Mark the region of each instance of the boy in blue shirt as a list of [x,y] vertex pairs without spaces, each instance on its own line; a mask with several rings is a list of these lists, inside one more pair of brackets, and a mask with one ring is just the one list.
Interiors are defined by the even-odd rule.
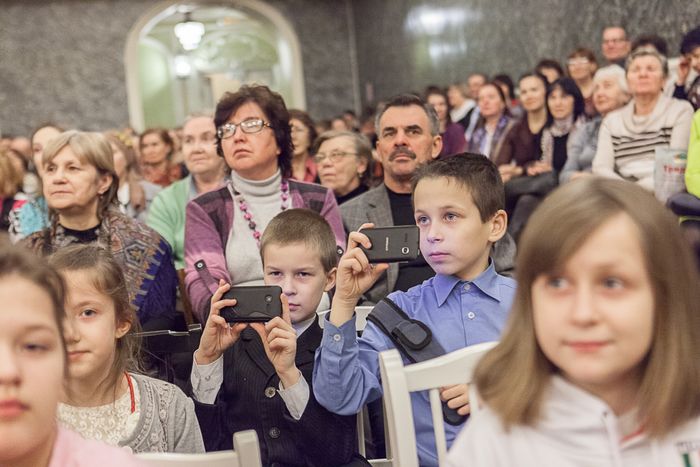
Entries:
[[[484,342],[498,340],[507,318],[515,291],[515,281],[497,274],[489,257],[492,245],[506,233],[507,221],[504,206],[503,184],[496,166],[484,156],[473,154],[463,154],[425,164],[418,169],[412,187],[415,220],[420,230],[420,245],[422,253],[437,275],[405,292],[394,292],[388,295],[409,317],[425,323],[446,352]],[[378,399],[382,394],[378,353],[394,347],[392,342],[374,323],[368,323],[361,338],[357,338],[353,316],[355,303],[388,266],[370,265],[360,245],[370,248],[369,239],[361,232],[352,232],[349,237],[348,250],[340,260],[336,280],[336,289],[329,318],[325,325],[322,343],[316,354],[314,369],[314,392],[319,403],[332,412],[345,415],[356,413],[368,402]],[[429,403],[427,392],[411,395],[420,465],[437,465]],[[469,414],[468,388],[466,384],[443,388],[441,397],[462,415]],[[448,448],[462,426],[445,425]]]

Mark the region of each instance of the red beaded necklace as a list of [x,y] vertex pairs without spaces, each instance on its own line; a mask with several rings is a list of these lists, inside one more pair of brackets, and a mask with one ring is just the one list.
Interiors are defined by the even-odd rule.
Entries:
[[[243,213],[244,219],[248,222],[248,226],[252,233],[258,247],[260,246],[261,231],[257,230],[257,225],[253,218],[252,212],[249,210],[249,206],[245,199],[240,192],[236,191],[234,187],[235,192],[238,196],[238,204],[239,210]],[[281,202],[281,211],[285,211],[288,207],[289,193],[289,185],[286,180],[282,180],[280,186],[281,194],[280,192]]]

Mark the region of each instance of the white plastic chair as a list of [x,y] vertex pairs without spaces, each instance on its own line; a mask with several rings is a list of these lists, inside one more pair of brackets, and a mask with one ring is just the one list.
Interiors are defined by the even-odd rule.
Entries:
[[145,465],[151,467],[262,467],[258,438],[255,430],[248,430],[234,433],[233,442],[234,450],[195,454],[169,453],[142,453],[135,456]]
[[[410,396],[411,392],[429,390],[429,394],[439,466],[443,465],[446,458],[447,450],[439,388],[450,385],[470,383],[476,366],[483,355],[496,345],[496,342],[488,342],[464,348],[424,362],[404,366],[400,353],[395,348],[380,353],[380,362],[386,424],[388,434],[387,453],[391,465],[397,467],[418,467],[415,430]],[[473,403],[472,411],[478,404]]]
[[[358,332],[362,332],[366,328],[367,317],[372,310],[374,306],[355,306],[355,312],[356,328]],[[324,328],[326,317],[329,314],[330,310],[325,310],[318,313],[319,319],[319,324],[321,328]]]

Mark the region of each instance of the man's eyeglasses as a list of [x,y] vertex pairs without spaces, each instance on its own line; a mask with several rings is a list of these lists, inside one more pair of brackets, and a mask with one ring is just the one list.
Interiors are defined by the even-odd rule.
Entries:
[[272,128],[270,124],[261,119],[248,119],[237,124],[233,123],[228,123],[221,126],[217,129],[217,136],[221,139],[226,139],[233,136],[239,127],[245,134],[252,134],[260,132],[264,127],[268,127]]
[[333,163],[339,162],[342,159],[347,156],[356,156],[358,153],[353,153],[341,151],[334,151],[329,154],[321,153],[317,153],[313,158],[316,163],[318,164],[322,163],[327,157]]

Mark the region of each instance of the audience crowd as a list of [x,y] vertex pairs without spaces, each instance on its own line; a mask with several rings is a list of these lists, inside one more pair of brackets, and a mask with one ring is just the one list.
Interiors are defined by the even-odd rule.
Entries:
[[[446,413],[454,411],[460,423],[445,423],[450,465],[699,465],[700,427],[700,168],[700,26],[686,34],[671,70],[666,41],[652,33],[631,40],[621,26],[602,31],[602,62],[587,46],[574,49],[563,64],[547,57],[518,77],[472,73],[464,81],[388,97],[359,116],[348,110],[329,120],[315,120],[305,110],[288,109],[281,95],[263,85],[245,85],[220,97],[214,111],[191,114],[178,129],[149,128],[139,135],[129,128],[87,132],[42,122],[31,135],[0,138],[0,242],[0,465],[79,465],[140,465],[128,451],[195,453],[232,448],[232,433],[253,428],[257,433],[264,466],[369,466],[359,453],[356,415],[365,409],[367,458],[385,457],[379,352],[399,346],[405,324],[418,323],[443,353],[484,342],[500,341],[477,367],[473,388],[463,384],[439,389]],[[420,249],[414,260],[371,264],[368,228],[417,225]],[[226,318],[237,303],[232,286],[279,286],[283,314],[266,322],[232,322]],[[438,465],[428,394],[411,397],[420,465]],[[190,333],[198,344],[184,349],[154,343],[171,329]],[[373,317],[359,333],[353,314],[357,305],[374,305]],[[687,165],[685,172],[662,164],[668,154]],[[669,182],[679,188],[666,200]],[[403,350],[405,363],[417,359]]]

